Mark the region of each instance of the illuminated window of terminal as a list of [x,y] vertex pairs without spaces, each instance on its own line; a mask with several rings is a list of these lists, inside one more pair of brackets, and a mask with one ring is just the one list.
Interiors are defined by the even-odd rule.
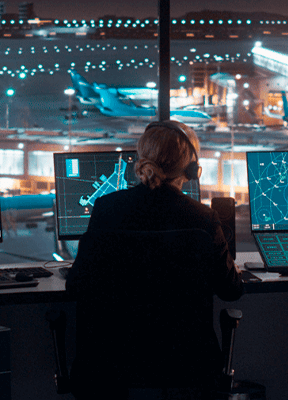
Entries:
[[23,175],[24,173],[24,151],[20,150],[6,149],[0,149],[0,170],[2,175]]
[[28,153],[28,173],[29,175],[38,176],[53,176],[54,173],[53,154],[52,152],[38,151],[33,151]]
[[[247,172],[246,161],[244,160],[234,160],[233,163],[233,185],[243,187],[247,186]],[[232,160],[224,160],[223,165],[223,181],[224,185],[231,185],[232,167],[231,169],[232,164]]]
[[200,179],[201,185],[217,185],[218,183],[218,160],[213,158],[200,158],[199,161],[200,166],[201,164],[202,170],[202,174]]

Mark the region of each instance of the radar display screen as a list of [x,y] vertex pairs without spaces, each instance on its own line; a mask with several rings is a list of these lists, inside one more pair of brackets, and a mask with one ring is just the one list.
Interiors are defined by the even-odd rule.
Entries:
[[267,152],[247,152],[248,183],[251,219],[251,225],[252,231],[265,231],[288,230],[288,152],[274,151]]
[[[137,159],[137,151],[112,151],[109,152],[54,153],[55,186],[56,192],[56,203],[58,238],[61,240],[77,240],[86,232],[94,204],[97,198],[115,191],[128,189],[138,184],[139,180],[136,176],[134,170],[134,166]],[[183,189],[183,193],[199,201],[200,201],[200,195],[199,180],[194,180],[184,184]]]
[[137,155],[135,151],[128,151],[118,152],[93,152],[71,153],[54,153],[55,182],[58,236],[59,239],[79,239],[82,234],[86,232],[94,204],[97,198],[109,193],[119,190],[127,189],[134,186],[139,183],[134,171],[134,165],[137,159]]

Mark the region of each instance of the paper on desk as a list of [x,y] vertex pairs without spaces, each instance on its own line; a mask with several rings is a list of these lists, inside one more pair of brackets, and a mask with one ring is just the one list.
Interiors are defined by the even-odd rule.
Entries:
[[273,281],[278,279],[279,277],[280,279],[281,274],[279,273],[261,272],[257,272],[253,271],[252,273],[263,281]]

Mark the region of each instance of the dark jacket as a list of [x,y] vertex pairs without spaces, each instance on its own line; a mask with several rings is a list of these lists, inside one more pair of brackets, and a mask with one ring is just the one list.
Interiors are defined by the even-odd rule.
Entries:
[[[198,294],[192,297],[201,321],[191,321],[191,330],[185,339],[188,351],[192,352],[187,358],[183,358],[181,367],[188,371],[186,365],[193,352],[195,356],[195,364],[200,367],[199,357],[201,357],[202,369],[198,376],[205,376],[204,385],[211,381],[211,377],[218,368],[218,373],[221,366],[221,360],[220,349],[213,328],[213,295],[217,294],[221,299],[228,301],[237,300],[242,294],[243,290],[241,280],[235,268],[233,260],[228,250],[228,245],[223,234],[217,212],[183,194],[178,190],[167,185],[152,190],[141,184],[131,189],[112,193],[96,200],[87,231],[80,241],[77,257],[67,279],[67,290],[77,295],[82,277],[88,269],[97,269],[97,254],[92,255],[94,262],[87,260],[87,254],[93,251],[93,244],[94,230],[99,229],[111,230],[155,231],[187,229],[199,228],[208,232],[212,239],[214,247],[213,263],[205,273],[207,278],[207,293],[198,292],[197,282],[189,281],[188,289]],[[193,340],[193,331],[198,330],[201,334],[203,343],[208,343],[205,349],[198,349],[196,343],[191,347]],[[197,325],[202,325],[206,324],[202,331]],[[194,381],[195,386],[199,381],[198,377]],[[189,305],[186,314],[190,312],[189,307],[194,305]]]
[[[192,199],[175,188],[167,185],[151,190],[146,186],[142,184],[130,189],[112,193],[97,199],[94,206],[88,228],[88,232],[94,229],[143,230],[151,231],[166,230],[189,229],[198,228],[207,231],[213,239],[215,255],[214,256],[215,283],[214,288],[216,294],[223,300],[231,301],[239,299],[243,291],[241,281],[235,269],[233,260],[228,250],[228,245],[225,239],[217,212],[205,205]],[[81,266],[81,260],[76,259],[76,264]]]

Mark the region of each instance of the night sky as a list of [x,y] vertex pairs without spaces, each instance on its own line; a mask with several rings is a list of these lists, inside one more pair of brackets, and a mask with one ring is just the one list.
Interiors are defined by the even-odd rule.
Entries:
[[[62,19],[96,19],[105,15],[128,16],[142,18],[153,16],[157,16],[158,0],[77,0],[47,0],[30,0],[34,5],[34,11],[40,17],[50,17]],[[170,0],[171,12],[171,17],[179,17],[190,11],[200,11],[204,9],[235,11],[249,11],[254,12],[258,11],[276,13],[288,16],[288,0],[220,0]],[[18,4],[24,1],[14,0],[6,0],[6,11],[9,13],[18,13]]]

